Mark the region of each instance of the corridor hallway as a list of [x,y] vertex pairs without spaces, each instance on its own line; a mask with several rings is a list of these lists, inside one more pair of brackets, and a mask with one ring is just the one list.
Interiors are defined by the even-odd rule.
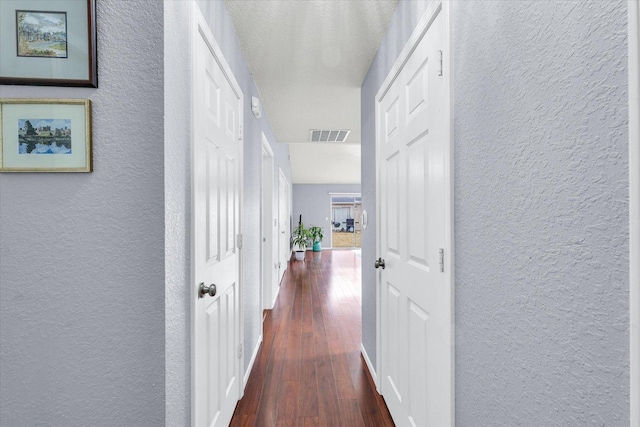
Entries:
[[273,310],[267,311],[264,320],[263,341],[248,381],[243,399],[239,401],[230,426],[394,426],[382,397],[378,395],[360,352],[361,332],[361,259],[351,250],[326,250],[321,252],[307,251],[305,262],[292,260],[281,284],[281,288]]

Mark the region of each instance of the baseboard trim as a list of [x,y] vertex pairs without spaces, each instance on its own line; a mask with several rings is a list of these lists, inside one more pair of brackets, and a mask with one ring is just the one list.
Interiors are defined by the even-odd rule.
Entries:
[[250,361],[245,373],[243,381],[243,391],[246,386],[256,359],[263,340],[263,335],[261,334],[255,347]]
[[275,307],[276,302],[279,295],[279,294],[281,287],[279,283],[277,286],[277,289],[274,296],[273,295],[273,299],[271,303],[271,308],[272,310],[274,306]]
[[375,370],[366,350],[363,344],[361,342],[361,353],[376,387],[376,391],[380,394],[380,390],[376,371]]

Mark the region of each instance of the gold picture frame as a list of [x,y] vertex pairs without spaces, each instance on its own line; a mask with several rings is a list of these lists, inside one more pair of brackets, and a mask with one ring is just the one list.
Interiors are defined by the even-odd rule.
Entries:
[[92,172],[91,100],[87,99],[0,99],[0,172]]

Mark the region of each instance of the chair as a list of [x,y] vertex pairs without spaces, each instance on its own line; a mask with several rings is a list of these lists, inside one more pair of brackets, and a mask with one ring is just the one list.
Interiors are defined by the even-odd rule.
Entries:
[[352,218],[347,218],[346,221],[346,231],[349,232],[353,232],[355,231],[354,224],[354,219]]

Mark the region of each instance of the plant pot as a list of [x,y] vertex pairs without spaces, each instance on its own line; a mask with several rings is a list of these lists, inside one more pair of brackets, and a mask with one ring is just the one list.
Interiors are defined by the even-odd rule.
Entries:
[[304,259],[305,255],[305,251],[296,251],[295,254],[295,259],[299,261],[305,260]]
[[320,252],[321,250],[321,242],[319,241],[315,241],[313,245],[313,251],[316,252]]

